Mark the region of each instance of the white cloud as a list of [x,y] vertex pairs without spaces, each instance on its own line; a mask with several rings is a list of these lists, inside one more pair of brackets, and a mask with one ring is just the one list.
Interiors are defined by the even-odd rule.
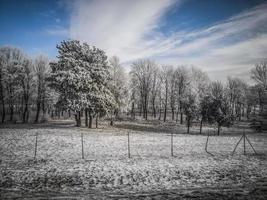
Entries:
[[179,65],[180,64],[191,64],[199,66],[210,73],[214,79],[225,79],[227,75],[231,75],[235,74],[243,77],[255,63],[267,56],[267,11],[267,4],[263,4],[232,17],[209,27],[188,32],[186,31],[175,32],[170,36],[166,37],[155,29],[162,23],[161,18],[173,4],[182,2],[179,0],[138,0],[134,1],[128,0],[93,0],[91,1],[81,0],[75,2],[73,12],[71,17],[70,36],[75,39],[85,41],[92,45],[95,45],[107,51],[108,55],[118,55],[122,61],[127,63],[139,58],[146,58],[150,57],[162,63]]
[[171,0],[134,0],[136,1],[128,0],[114,0],[110,1],[104,0],[94,0],[92,1],[83,1],[75,2],[74,7],[74,11],[71,20],[71,25],[70,29],[71,37],[84,41],[102,48],[107,51],[110,55],[115,54],[119,56],[123,61],[127,61],[145,56],[151,56],[145,51],[145,47],[149,41],[145,40],[145,36],[153,31],[157,24],[160,18],[175,1]]

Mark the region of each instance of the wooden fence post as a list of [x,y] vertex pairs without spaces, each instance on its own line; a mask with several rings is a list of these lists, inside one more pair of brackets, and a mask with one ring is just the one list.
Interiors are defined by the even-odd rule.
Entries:
[[128,158],[130,158],[130,132],[128,130]]
[[245,141],[246,143],[245,131],[243,129],[243,140],[244,152],[244,156],[246,153],[246,148]]
[[36,132],[35,139],[35,146],[34,155],[34,159],[36,159],[37,155],[37,150],[38,136],[38,132]]
[[174,156],[173,151],[173,131],[171,134],[171,156],[173,157]]
[[81,132],[81,139],[82,153],[82,159],[84,159],[84,153],[83,140],[83,132]]

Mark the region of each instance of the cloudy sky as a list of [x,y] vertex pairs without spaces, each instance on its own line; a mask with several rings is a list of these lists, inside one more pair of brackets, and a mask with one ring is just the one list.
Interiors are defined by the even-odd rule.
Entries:
[[208,72],[213,80],[225,80],[227,76],[237,76],[248,80],[250,70],[254,64],[267,57],[267,1],[263,0],[58,0],[0,0],[0,45],[12,45],[25,49],[28,54],[35,55],[42,53],[48,55],[52,60],[57,56],[56,44],[65,39],[77,39],[105,50],[109,56],[117,55],[128,70],[132,61],[142,58],[150,58],[162,64],[196,66]]

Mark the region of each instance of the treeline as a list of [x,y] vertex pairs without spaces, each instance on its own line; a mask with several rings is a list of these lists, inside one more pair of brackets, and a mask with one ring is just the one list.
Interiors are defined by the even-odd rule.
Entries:
[[211,81],[206,73],[197,68],[181,66],[176,67],[170,66],[160,66],[149,60],[140,60],[133,63],[130,74],[131,78],[131,114],[133,118],[138,114],[147,120],[150,112],[151,117],[165,122],[169,112],[172,119],[181,124],[186,123],[188,132],[193,121],[200,122],[200,133],[201,133],[203,123],[217,124],[217,132],[220,133],[221,126],[228,126],[243,117],[250,119],[251,115],[256,115],[263,112],[264,102],[266,98],[267,84],[267,62],[258,63],[251,72],[251,78],[258,83],[252,86],[247,84],[244,80],[232,77],[228,77],[227,82],[224,84],[218,81]]
[[25,54],[22,50],[11,47],[4,47],[0,48],[0,91],[2,124],[6,121],[27,123],[28,121],[35,122],[45,121],[49,117],[59,117],[65,114],[69,117],[74,114],[77,126],[81,126],[81,117],[85,115],[85,124],[91,128],[93,118],[99,119],[98,117],[106,116],[110,110],[115,110],[117,106],[115,99],[116,88],[112,85],[111,67],[109,66],[105,52],[95,47],[91,47],[85,43],[81,45],[79,41],[71,40],[64,41],[57,47],[59,54],[56,62],[50,62],[46,57],[42,56],[32,59]]
[[81,126],[83,117],[85,126],[92,127],[93,118],[97,124],[100,117],[109,117],[112,125],[115,118],[124,117],[120,113],[127,113],[132,119],[139,115],[146,120],[150,118],[164,121],[171,120],[181,124],[186,124],[189,130],[193,122],[199,122],[201,133],[203,123],[216,124],[218,128],[218,135],[222,126],[229,126],[235,121],[244,118],[248,119],[264,111],[264,103],[267,86],[267,63],[263,62],[256,65],[251,72],[251,78],[257,83],[252,86],[239,78],[229,77],[225,83],[211,81],[206,73],[197,68],[182,66],[162,66],[150,60],[138,60],[131,64],[131,69],[129,74],[125,72],[119,61],[118,57],[107,58],[104,51],[75,40],[62,41],[57,47],[58,51],[57,60],[50,62],[45,56],[39,56],[34,59],[29,58],[21,49],[9,47],[0,47],[0,83],[1,117],[2,124],[6,121],[36,122],[45,121],[49,117],[59,117],[63,115],[70,118],[73,114],[77,126]]
[[[34,59],[32,59],[26,55],[23,51],[17,48],[7,47],[2,47],[0,50],[0,89],[1,111],[1,120],[3,124],[6,121],[16,121],[20,120],[25,123],[29,122],[30,114],[33,119],[33,121],[38,122],[42,113],[42,120],[46,113],[51,113],[52,111],[51,105],[56,101],[55,95],[53,93],[47,85],[46,78],[49,73],[49,63],[47,58],[43,56],[39,56]],[[33,110],[34,114],[30,112]]]

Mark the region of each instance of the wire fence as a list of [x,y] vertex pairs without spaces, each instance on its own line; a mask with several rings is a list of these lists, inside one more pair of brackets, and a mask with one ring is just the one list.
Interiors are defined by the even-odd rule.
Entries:
[[[234,136],[217,136],[213,134],[203,135],[190,135],[174,133],[167,134],[165,133],[146,133],[130,131],[122,131],[118,133],[98,132],[94,133],[82,130],[72,129],[52,130],[17,130],[7,129],[5,130],[0,130],[1,148],[0,146],[1,160],[8,159],[23,159],[27,158],[42,159],[78,159],[95,160],[135,158],[168,157],[188,156],[194,154],[201,156],[209,154],[213,155],[217,154],[222,155],[231,155],[234,149],[236,154],[266,153],[267,139],[265,135],[256,135]],[[252,147],[254,147],[254,152]]]

